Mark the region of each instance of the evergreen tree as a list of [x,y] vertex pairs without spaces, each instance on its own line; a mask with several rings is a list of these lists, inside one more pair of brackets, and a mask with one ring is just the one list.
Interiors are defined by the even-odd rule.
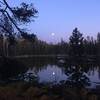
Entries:
[[69,53],[73,56],[77,56],[75,55],[80,56],[82,55],[84,50],[83,49],[83,39],[84,39],[82,35],[83,34],[79,32],[77,28],[75,28],[72,33],[72,36],[70,36],[70,43],[69,41],[70,45],[70,49]]
[[[35,15],[39,12],[34,8],[33,4],[27,4],[22,2],[20,6],[12,7],[7,3],[9,2],[5,0],[1,0],[3,1],[0,1],[0,22],[3,22],[4,19],[6,21],[4,21],[4,24],[0,23],[0,28],[4,31],[1,33],[3,37],[3,42],[4,42],[4,38],[7,37],[7,38],[11,45],[12,44],[13,44],[15,36],[14,35],[15,33],[20,34],[23,36],[24,33],[26,37],[26,33],[28,32],[23,31],[23,29],[21,29],[20,24],[22,25],[22,23],[25,24],[31,22],[32,17],[36,17]],[[27,36],[27,37],[31,38],[30,37],[32,38],[36,35],[32,36],[34,35],[29,35],[28,37],[28,33]],[[4,18],[3,20],[2,18],[3,15],[4,17]],[[6,45],[4,43],[2,44]],[[4,56],[6,56],[5,53]],[[8,26],[11,25],[10,27]]]

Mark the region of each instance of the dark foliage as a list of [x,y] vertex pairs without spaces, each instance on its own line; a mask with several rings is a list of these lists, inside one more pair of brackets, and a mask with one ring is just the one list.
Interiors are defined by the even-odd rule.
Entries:
[[2,37],[3,41],[3,44],[2,42],[3,46],[3,54],[4,56],[8,56],[7,52],[6,54],[5,51],[9,51],[5,49],[8,49],[8,47],[3,45],[6,45],[5,41],[5,37],[8,39],[6,40],[9,44],[9,47],[13,45],[13,47],[16,42],[16,37],[15,33],[19,34],[23,34],[21,35],[26,39],[28,39],[34,41],[35,36],[34,34],[28,35],[28,33],[23,31],[24,30],[20,28],[19,25],[20,23],[21,25],[20,21],[21,22],[25,23],[23,24],[28,23],[32,21],[31,19],[37,17],[35,16],[38,12],[33,6],[33,4],[27,4],[23,2],[20,6],[15,7],[11,7],[6,0],[2,0],[2,2],[0,2],[0,23],[1,21],[0,26],[0,34],[2,34],[3,38]]
[[65,72],[68,77],[68,80],[66,82],[67,85],[71,87],[73,87],[82,88],[90,85],[90,81],[85,72],[84,71],[84,67],[80,65],[78,65],[80,63],[77,62],[77,65],[69,65],[71,66],[65,67]]
[[22,2],[21,7],[16,7],[12,8],[12,11],[14,16],[18,21],[26,23],[26,22],[30,22],[30,20],[31,22],[30,17],[36,17],[35,14],[39,12],[34,8],[33,9],[33,4],[27,5],[29,4],[23,3]]
[[26,70],[27,72],[27,69],[23,64],[19,62],[14,59],[6,58],[0,58],[0,80],[6,81],[10,81],[9,80],[14,78],[20,74],[25,72]]
[[21,35],[24,39],[34,42],[36,38],[36,35],[33,34],[23,33]]
[[76,55],[81,56],[82,55],[84,50],[83,49],[83,39],[82,34],[77,30],[79,29],[75,28],[72,33],[72,36],[70,36],[70,43],[69,41],[70,45],[70,52],[68,52],[72,55]]

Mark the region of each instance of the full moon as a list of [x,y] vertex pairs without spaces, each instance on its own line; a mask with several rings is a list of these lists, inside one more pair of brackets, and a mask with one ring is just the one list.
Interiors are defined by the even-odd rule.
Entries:
[[51,33],[52,36],[56,35],[54,34],[56,33]]

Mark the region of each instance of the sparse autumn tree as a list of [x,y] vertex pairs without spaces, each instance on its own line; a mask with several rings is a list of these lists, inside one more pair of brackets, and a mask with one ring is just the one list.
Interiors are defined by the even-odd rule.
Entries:
[[[2,20],[6,20],[4,19],[2,19],[2,17],[3,15],[6,19],[7,21],[4,23],[6,24],[0,24],[0,28],[2,29],[2,33],[1,33],[3,36],[3,45],[5,45],[4,42],[5,44],[4,40],[6,36],[7,38],[8,39],[10,44],[14,43],[15,38],[14,35],[15,33],[23,35],[22,36],[22,37],[26,35],[23,34],[27,34],[26,38],[27,37],[34,39],[33,38],[33,34],[32,36],[28,36],[27,32],[22,29],[18,26],[21,26],[19,25],[23,23],[24,24],[28,23],[32,21],[32,16],[33,18],[37,16],[34,16],[39,12],[34,8],[33,4],[27,4],[23,2],[22,2],[20,6],[12,7],[10,6],[6,0],[2,0],[1,2],[0,0],[0,19],[2,23]],[[8,28],[7,24],[10,24],[13,31],[10,31],[12,30]],[[8,56],[5,54],[5,52],[3,54],[4,56]],[[2,47],[4,47],[4,51],[5,51],[5,46]]]

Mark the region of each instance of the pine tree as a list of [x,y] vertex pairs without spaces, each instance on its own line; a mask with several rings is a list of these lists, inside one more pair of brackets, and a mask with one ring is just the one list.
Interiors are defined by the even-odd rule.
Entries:
[[[5,0],[1,0],[3,1],[0,1],[0,22],[5,22],[3,23],[4,24],[0,23],[0,32],[2,29],[2,33],[1,31],[0,35],[4,36],[3,37],[3,45],[6,45],[5,44],[4,42],[6,37],[8,41],[11,45],[12,44],[15,42],[15,33],[20,34],[23,38],[23,34],[25,34],[28,32],[22,30],[24,29],[21,29],[20,24],[22,25],[23,23],[23,25],[32,21],[32,16],[33,18],[37,16],[34,16],[39,12],[34,8],[33,4],[27,4],[22,2],[21,5],[15,7],[11,7],[8,3],[9,2]],[[32,37],[33,40],[33,36],[34,35],[29,36],[31,35],[28,36],[28,34],[27,34],[27,38],[28,37]],[[5,53],[5,51],[3,55],[3,56],[7,56]],[[4,19],[2,19],[2,16],[4,16]],[[2,49],[4,50],[7,48]],[[2,46],[4,47],[6,46],[4,46]]]
[[83,48],[83,39],[84,39],[82,35],[83,34],[79,32],[77,28],[75,28],[72,33],[72,36],[70,36],[70,43],[69,41],[70,45],[70,49],[69,54],[73,55],[71,56],[77,56],[75,55],[80,56],[83,54],[84,51]]

